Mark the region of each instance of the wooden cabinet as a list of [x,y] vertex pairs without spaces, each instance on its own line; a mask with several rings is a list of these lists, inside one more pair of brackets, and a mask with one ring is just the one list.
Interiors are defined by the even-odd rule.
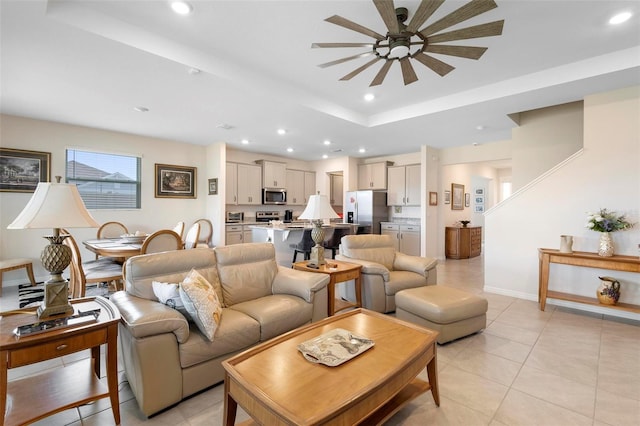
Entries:
[[445,234],[445,254],[446,258],[457,259],[464,259],[479,256],[481,252],[482,234],[482,227],[446,227]]
[[420,182],[420,164],[404,166],[392,167],[387,168],[387,206],[420,206],[420,191],[421,187]]
[[287,188],[287,174],[286,163],[275,162],[262,160],[257,161],[262,167],[262,186],[269,188]]
[[287,187],[287,205],[306,205],[309,199],[310,195],[314,195],[316,192],[316,187],[315,172],[287,169],[286,173]]
[[383,223],[381,226],[381,235],[389,235],[395,240],[395,249],[400,252],[409,255],[420,256],[420,226],[418,225]]
[[226,178],[225,189],[226,187],[226,204],[239,205],[261,205],[261,188],[260,183],[262,170],[260,166],[248,164],[236,163],[227,163]]
[[330,174],[330,193],[331,191],[330,204],[333,206],[343,206],[344,191],[343,188],[343,176],[336,174]]
[[358,166],[358,185],[359,189],[375,189],[373,190],[387,189],[387,168],[389,165],[393,165],[393,162],[380,162],[378,163],[362,164]]

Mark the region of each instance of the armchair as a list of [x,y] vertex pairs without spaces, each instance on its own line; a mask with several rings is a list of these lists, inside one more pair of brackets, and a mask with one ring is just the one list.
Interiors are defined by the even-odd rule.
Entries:
[[335,259],[362,265],[362,291],[363,307],[379,312],[386,313],[395,311],[396,307],[395,300],[396,293],[404,289],[435,285],[437,281],[437,259],[407,255],[396,251],[392,239],[387,235],[352,235],[344,236],[341,241],[340,252]]

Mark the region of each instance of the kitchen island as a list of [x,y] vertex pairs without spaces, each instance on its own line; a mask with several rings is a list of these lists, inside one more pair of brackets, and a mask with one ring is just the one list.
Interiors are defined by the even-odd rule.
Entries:
[[[312,225],[308,223],[284,223],[276,225],[253,225],[249,227],[252,232],[252,242],[270,242],[274,244],[277,264],[287,267],[292,267],[292,262],[294,249],[289,246],[297,243],[302,240],[303,233],[305,228],[312,228]],[[328,236],[331,229],[342,228],[349,228],[354,235],[358,227],[358,224],[340,223],[335,223],[323,226]]]

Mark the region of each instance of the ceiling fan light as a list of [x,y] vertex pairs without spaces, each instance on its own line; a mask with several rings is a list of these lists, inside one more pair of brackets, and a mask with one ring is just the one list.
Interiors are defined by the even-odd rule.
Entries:
[[186,15],[190,14],[193,10],[193,6],[185,1],[175,1],[171,2],[171,7],[173,11],[177,14],[182,15]]
[[630,12],[624,12],[616,15],[612,17],[609,21],[610,24],[615,25],[623,23],[630,19],[632,15]]
[[389,58],[403,58],[409,54],[409,48],[408,43],[404,40],[400,41],[396,41],[391,43],[391,47],[389,55]]

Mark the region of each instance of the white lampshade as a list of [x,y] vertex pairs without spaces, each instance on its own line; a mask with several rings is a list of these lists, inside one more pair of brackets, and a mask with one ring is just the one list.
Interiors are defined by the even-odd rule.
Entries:
[[73,228],[94,227],[99,227],[99,225],[87,210],[75,184],[51,183],[39,183],[32,197],[23,210],[7,229]]
[[339,217],[331,206],[327,195],[312,195],[305,209],[298,219],[317,220],[339,218]]

